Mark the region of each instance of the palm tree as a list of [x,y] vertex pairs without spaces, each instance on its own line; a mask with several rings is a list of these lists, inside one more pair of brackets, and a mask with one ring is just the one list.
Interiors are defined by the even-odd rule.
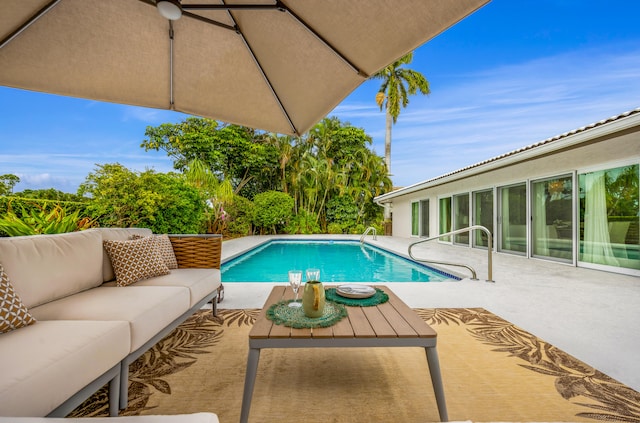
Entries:
[[201,159],[193,159],[188,163],[184,173],[186,180],[198,189],[206,199],[207,205],[206,215],[208,215],[207,228],[207,233],[221,233],[224,226],[224,205],[233,202],[233,187],[228,179],[220,181],[207,165]]
[[429,83],[425,77],[419,72],[404,67],[402,66],[411,63],[413,56],[413,52],[408,54],[395,61],[372,76],[375,79],[383,79],[382,84],[376,96],[376,101],[381,110],[385,108],[386,114],[385,157],[385,162],[388,174],[391,175],[391,133],[392,123],[395,124],[400,113],[400,107],[404,108],[409,104],[409,95],[415,95],[419,90],[422,95],[428,95],[430,92]]

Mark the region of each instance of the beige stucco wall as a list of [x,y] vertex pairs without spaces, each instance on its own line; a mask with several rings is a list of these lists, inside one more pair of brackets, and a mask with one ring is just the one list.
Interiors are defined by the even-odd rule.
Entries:
[[438,234],[437,222],[439,197],[508,185],[542,178],[551,177],[594,168],[602,169],[616,167],[640,162],[640,128],[636,127],[623,133],[591,141],[564,151],[554,153],[543,157],[531,158],[521,162],[440,185],[435,186],[416,192],[394,198],[392,207],[393,217],[393,236],[411,237],[411,203],[415,201],[430,199],[430,235]]

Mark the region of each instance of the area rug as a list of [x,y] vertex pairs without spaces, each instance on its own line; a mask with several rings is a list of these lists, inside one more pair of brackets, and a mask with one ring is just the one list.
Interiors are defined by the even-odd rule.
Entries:
[[[640,397],[639,393],[484,309],[416,309],[419,315],[438,332],[438,351],[450,420],[495,421],[595,421],[640,422]],[[253,422],[435,422],[439,419],[424,350],[419,348],[332,348],[262,350],[249,419]],[[221,310],[215,319],[209,310],[198,312],[134,363],[130,370],[129,406],[121,415],[174,414],[208,411],[216,413],[222,423],[239,421],[248,348],[248,333],[260,310]],[[106,386],[74,411],[69,417],[108,415]]]

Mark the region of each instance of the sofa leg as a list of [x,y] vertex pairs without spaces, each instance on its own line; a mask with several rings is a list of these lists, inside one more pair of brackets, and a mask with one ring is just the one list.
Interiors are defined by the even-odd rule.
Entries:
[[120,386],[120,381],[121,375],[119,371],[118,373],[114,378],[110,380],[109,385],[109,413],[110,417],[117,417],[119,414],[119,408]]
[[120,388],[119,409],[123,410],[127,407],[128,403],[128,387],[129,365],[124,363],[123,363],[121,368],[120,379],[120,383],[119,390]]
[[218,314],[217,309],[217,302],[218,304],[217,298],[214,298],[212,302],[212,313],[215,318]]

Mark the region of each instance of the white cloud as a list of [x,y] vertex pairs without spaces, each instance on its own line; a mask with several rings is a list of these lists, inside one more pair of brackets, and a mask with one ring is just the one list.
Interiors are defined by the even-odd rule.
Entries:
[[[640,106],[640,50],[624,52],[611,52],[609,48],[587,49],[513,65],[498,67],[473,74],[456,75],[455,84],[442,86],[428,97],[418,96],[412,98],[408,108],[402,111],[392,133],[392,170],[395,185],[405,186],[446,173],[624,112]],[[378,154],[384,151],[384,118],[374,104],[347,101],[333,112],[336,116],[357,126],[363,126],[361,119],[367,119],[366,130],[373,138]]]
[[[173,170],[171,161],[163,153],[149,152],[118,154],[97,151],[93,153],[73,154],[56,153],[52,154],[39,153],[35,154],[0,154],[0,165],[4,173],[11,173],[20,177],[21,182],[14,187],[14,191],[20,191],[26,189],[33,189],[54,188],[66,192],[76,192],[78,187],[85,179],[88,174],[96,170],[96,164],[119,163],[133,171],[144,171],[148,169],[153,169],[159,172],[167,172]],[[42,172],[42,169],[47,169],[47,172]]]

